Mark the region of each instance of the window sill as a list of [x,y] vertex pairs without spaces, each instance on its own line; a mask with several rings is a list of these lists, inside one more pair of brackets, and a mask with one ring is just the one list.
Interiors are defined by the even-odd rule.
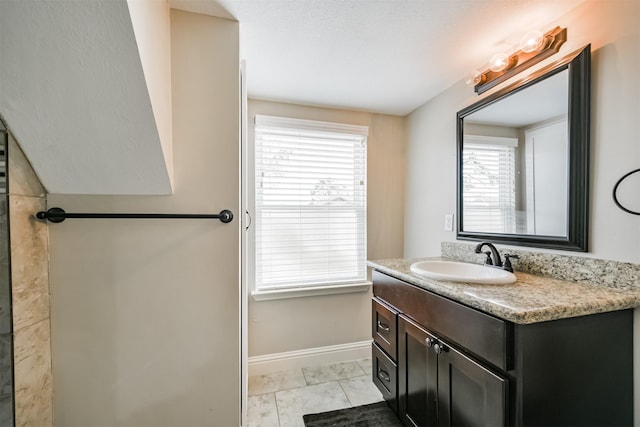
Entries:
[[362,282],[362,283],[339,285],[335,285],[312,287],[287,289],[283,289],[263,291],[252,291],[251,294],[255,301],[259,301],[305,297],[325,295],[346,293],[367,292],[371,287],[371,282]]

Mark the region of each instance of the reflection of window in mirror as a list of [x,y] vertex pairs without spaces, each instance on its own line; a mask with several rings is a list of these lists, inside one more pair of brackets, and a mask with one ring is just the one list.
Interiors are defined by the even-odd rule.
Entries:
[[513,233],[517,231],[516,222],[516,158],[517,138],[512,138],[470,135],[465,135],[463,157],[463,207],[465,228],[469,231],[483,231],[495,233]]

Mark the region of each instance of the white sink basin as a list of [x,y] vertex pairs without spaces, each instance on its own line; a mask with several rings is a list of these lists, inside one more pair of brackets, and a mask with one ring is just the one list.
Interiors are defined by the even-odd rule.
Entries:
[[487,284],[507,284],[516,282],[516,276],[510,272],[496,268],[461,262],[433,260],[428,260],[415,263],[410,266],[411,271],[419,275],[438,280],[465,282]]

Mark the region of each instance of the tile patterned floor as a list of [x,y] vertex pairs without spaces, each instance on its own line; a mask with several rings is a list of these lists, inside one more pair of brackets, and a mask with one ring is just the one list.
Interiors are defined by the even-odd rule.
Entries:
[[334,364],[286,371],[267,375],[253,376],[249,378],[248,419],[248,427],[305,427],[301,415],[340,409],[382,401],[382,396],[371,380],[371,358]]

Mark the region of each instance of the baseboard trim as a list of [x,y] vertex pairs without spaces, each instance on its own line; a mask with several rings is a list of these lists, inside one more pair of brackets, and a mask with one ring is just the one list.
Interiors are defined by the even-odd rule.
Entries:
[[263,375],[292,369],[329,364],[371,357],[371,340],[330,346],[329,346],[279,353],[250,357],[248,359],[248,375]]

